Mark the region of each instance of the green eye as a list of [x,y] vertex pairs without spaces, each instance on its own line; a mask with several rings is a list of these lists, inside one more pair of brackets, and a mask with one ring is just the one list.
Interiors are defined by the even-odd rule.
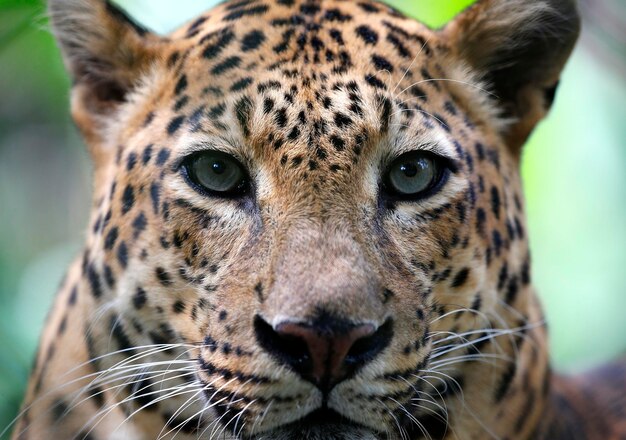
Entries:
[[211,195],[232,196],[236,196],[244,194],[248,187],[248,180],[247,175],[242,165],[233,157],[227,154],[216,151],[207,151],[195,154],[186,160],[183,165],[183,172],[191,183],[198,189]]
[[386,187],[387,191],[394,195],[404,198],[418,198],[427,196],[433,191],[440,187],[447,175],[445,172],[447,168],[443,160],[439,157],[428,152],[419,151],[404,154],[393,162],[386,175]]

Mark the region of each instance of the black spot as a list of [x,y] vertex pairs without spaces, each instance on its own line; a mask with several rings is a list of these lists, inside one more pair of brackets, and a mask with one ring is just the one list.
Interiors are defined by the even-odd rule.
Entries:
[[242,90],[246,88],[252,84],[254,79],[250,77],[246,77],[239,80],[232,85],[230,90],[233,92],[237,92]]
[[344,128],[344,127],[352,125],[353,121],[346,115],[342,113],[338,112],[336,113],[335,114],[334,121],[338,128]]
[[505,297],[505,302],[510,305],[511,305],[515,302],[519,289],[519,285],[517,277],[513,276],[509,280]]
[[157,165],[160,166],[164,165],[166,163],[170,156],[170,150],[166,148],[164,148],[159,151],[156,162]]
[[241,58],[237,56],[232,56],[227,58],[212,68],[211,73],[215,75],[220,75],[239,66],[241,63]]
[[392,64],[385,58],[379,55],[374,54],[373,56],[372,54],[372,61],[376,69],[384,71],[393,72],[394,68]]
[[340,31],[336,29],[331,29],[329,33],[332,39],[336,42],[341,46],[345,45],[341,31]]
[[253,30],[245,35],[242,40],[241,49],[245,52],[257,49],[266,39],[265,35],[262,31],[258,30]]
[[426,93],[423,89],[416,85],[412,85],[409,90],[412,95],[417,98],[424,102],[428,102],[428,98]]
[[392,34],[388,34],[387,37],[387,41],[391,43],[396,49],[399,55],[404,58],[412,58],[411,53],[401,41],[399,38]]
[[249,122],[253,106],[252,102],[249,97],[244,97],[238,101],[235,106],[235,112],[240,126],[243,132],[245,137],[249,137],[250,131]]
[[476,224],[477,232],[482,236],[486,235],[485,234],[486,213],[483,208],[478,208],[476,211]]
[[513,380],[515,377],[517,370],[517,362],[510,362],[508,368],[501,377],[495,392],[494,398],[496,403],[500,403],[507,393]]
[[198,29],[201,25],[207,21],[208,17],[201,17],[197,19],[189,26],[188,31],[189,34],[191,32]]
[[292,158],[292,164],[293,166],[297,166],[301,164],[303,159],[302,156],[298,155]]
[[497,256],[500,256],[500,253],[503,246],[504,245],[501,233],[497,230],[495,228],[492,232],[492,242],[494,249],[495,252]]
[[288,121],[287,114],[287,109],[285,108],[281,108],[283,109],[279,109],[276,113],[275,120],[279,127],[283,128],[287,125]]
[[369,74],[365,76],[365,78],[366,82],[370,85],[378,89],[386,89],[386,85],[378,78],[374,75]]
[[495,217],[498,219],[500,218],[500,214],[501,202],[499,193],[498,189],[494,186],[492,186],[491,191],[491,209]]
[[138,287],[134,295],[133,296],[132,300],[134,307],[138,310],[142,308],[143,308],[147,301],[147,295],[146,291],[142,288]]
[[132,152],[128,155],[127,160],[127,171],[131,171],[135,166],[137,161],[137,157],[136,153]]
[[227,317],[228,314],[226,310],[221,310],[219,314],[219,319],[220,321],[224,321]]
[[128,249],[126,243],[122,241],[119,245],[118,248],[117,253],[117,257],[118,261],[122,268],[126,268],[128,263]]
[[324,20],[333,22],[337,21],[338,22],[346,22],[352,20],[352,16],[348,14],[342,13],[339,9],[335,8],[327,10],[327,11],[324,15]]
[[124,355],[131,356],[134,354],[133,346],[121,325],[116,316],[111,316],[110,323],[111,334],[117,343],[119,350],[124,351]]
[[273,109],[275,105],[275,103],[273,99],[269,98],[265,98],[264,100],[263,107],[264,114],[269,114]]
[[176,95],[178,95],[185,91],[188,85],[188,83],[187,78],[185,74],[182,74],[175,87],[174,91]]
[[152,156],[153,145],[151,144],[147,146],[146,146],[143,152],[142,157],[142,164],[145,165],[149,162]]
[[93,296],[96,298],[100,298],[103,292],[100,277],[92,264],[87,265],[87,276]]
[[177,112],[185,107],[189,101],[189,97],[185,95],[186,96],[181,97],[175,104],[173,108],[173,111]]
[[173,304],[172,309],[174,313],[179,314],[185,311],[185,303],[182,301],[178,300]]
[[479,160],[482,161],[484,160],[486,156],[485,154],[485,150],[484,146],[480,143],[476,143],[475,145],[475,149]]
[[447,121],[442,115],[435,113],[434,112],[433,116],[440,127],[441,126],[447,133],[451,132],[451,130],[450,126]]
[[209,111],[208,116],[212,119],[216,119],[222,116],[224,113],[227,107],[224,103],[220,103],[220,104],[214,106],[209,109]]
[[162,285],[167,287],[168,286],[172,285],[173,283],[169,274],[165,269],[161,267],[157,267],[155,272],[157,277],[157,278]]
[[155,116],[155,113],[153,112],[149,112],[146,117],[143,123],[144,128],[145,127],[149,125],[153,120]]
[[366,25],[362,25],[356,28],[356,33],[366,44],[375,45],[378,41],[378,35],[373,29]]
[[521,281],[523,285],[527,285],[529,284],[531,280],[530,269],[530,261],[528,257],[524,262],[522,268],[520,278],[521,276]]
[[168,58],[167,62],[167,66],[171,68],[177,63],[180,58],[180,54],[178,51],[174,51]]
[[115,279],[112,270],[110,266],[105,264],[103,269],[104,273],[104,278],[106,282],[108,287],[112,289],[114,287],[115,283]]
[[264,301],[263,285],[260,282],[255,285],[254,289],[257,295],[257,297],[259,300],[259,302],[263,303]]
[[345,141],[341,138],[335,135],[332,135],[330,139],[333,146],[337,151],[343,151],[345,148]]
[[104,246],[106,250],[110,250],[114,247],[116,240],[117,240],[119,231],[117,227],[113,227],[108,233],[106,237],[105,236]]
[[463,286],[466,282],[469,276],[469,272],[470,272],[469,268],[463,268],[456,274],[451,284],[452,287],[457,288]]
[[268,81],[266,82],[260,83],[257,87],[257,89],[259,93],[263,93],[268,90],[280,90],[282,86],[280,82],[276,81]]
[[469,307],[473,310],[480,311],[482,300],[480,294],[477,294],[471,306]]
[[71,291],[68,300],[68,304],[71,306],[75,305],[77,300],[78,292],[78,288],[75,286],[74,286]]
[[388,131],[389,125],[391,120],[392,104],[390,100],[386,97],[383,97],[381,105],[382,109],[381,114],[381,131],[384,132]]
[[233,40],[235,36],[233,32],[229,29],[228,29],[221,33],[218,39],[215,43],[208,45],[203,52],[203,57],[207,59],[213,59],[219,55]]
[[499,272],[498,276],[498,280],[497,289],[501,291],[504,287],[508,279],[508,264],[504,263]]
[[134,230],[133,235],[135,239],[139,236],[141,232],[145,230],[147,224],[147,220],[145,215],[142,211],[135,219],[132,224],[133,230]]
[[167,131],[170,136],[176,133],[176,132],[180,127],[184,121],[185,120],[185,116],[178,116],[174,118],[173,118],[168,125],[167,130]]
[[135,201],[134,190],[131,185],[127,185],[124,190],[122,197],[122,214],[125,214],[131,210],[133,206]]
[[292,141],[296,140],[299,136],[300,135],[300,131],[298,127],[296,126],[294,126],[290,132],[288,136],[288,139]]
[[150,194],[153,206],[154,212],[156,215],[159,211],[160,199],[160,186],[158,183],[154,182],[151,185],[150,190]]
[[53,419],[55,423],[57,423],[69,414],[70,408],[63,400],[58,399],[53,402],[51,410],[51,414]]
[[251,16],[264,14],[270,8],[266,5],[261,5],[234,11],[224,17],[224,21],[232,21],[237,20],[245,16]]
[[360,2],[359,1],[358,6],[366,12],[371,13],[375,13],[379,12],[379,9],[375,6],[372,4],[364,2]]

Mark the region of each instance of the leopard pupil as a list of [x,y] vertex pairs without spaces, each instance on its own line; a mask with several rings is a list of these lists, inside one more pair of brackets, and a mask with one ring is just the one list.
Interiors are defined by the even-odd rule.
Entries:
[[401,165],[400,169],[407,177],[412,178],[416,176],[418,172],[417,166],[416,165],[411,163],[409,163]]
[[218,175],[219,175],[223,174],[226,170],[227,167],[226,166],[222,161],[215,161],[212,165],[211,167],[213,172]]

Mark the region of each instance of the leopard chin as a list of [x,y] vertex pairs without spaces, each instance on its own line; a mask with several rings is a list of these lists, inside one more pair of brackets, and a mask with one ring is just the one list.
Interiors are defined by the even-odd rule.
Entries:
[[378,436],[370,431],[363,429],[350,426],[340,425],[322,425],[308,428],[310,429],[302,430],[296,428],[290,429],[282,429],[251,438],[250,440],[307,440],[381,440],[385,437]]
[[332,410],[320,409],[310,414],[302,419],[280,428],[264,433],[243,439],[241,440],[354,440],[381,440],[390,438],[386,435],[381,435],[344,418]]

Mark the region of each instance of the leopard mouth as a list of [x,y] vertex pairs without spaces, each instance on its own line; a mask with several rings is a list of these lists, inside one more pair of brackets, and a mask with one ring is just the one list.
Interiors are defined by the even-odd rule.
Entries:
[[311,413],[300,419],[278,428],[268,433],[265,433],[248,440],[259,440],[263,439],[286,440],[304,439],[311,440],[378,440],[382,438],[369,428],[345,417],[333,410],[326,407],[323,407]]

